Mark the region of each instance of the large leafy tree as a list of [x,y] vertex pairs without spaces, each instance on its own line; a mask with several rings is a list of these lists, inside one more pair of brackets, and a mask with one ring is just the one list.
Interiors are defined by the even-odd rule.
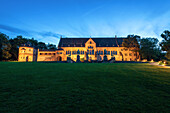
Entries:
[[11,45],[9,41],[9,37],[6,35],[2,33],[0,33],[0,61],[5,60],[9,60],[11,56],[10,52],[9,52],[11,48]]
[[140,40],[140,54],[142,59],[147,59],[148,61],[152,59],[156,60],[160,60],[161,54],[161,50],[159,49],[158,42],[159,42],[157,38],[144,38]]
[[163,39],[161,43],[160,42],[160,46],[162,47],[162,50],[167,52],[166,55],[167,59],[170,59],[170,31],[166,30],[161,34],[161,36]]
[[11,59],[13,60],[17,60],[18,58],[19,47],[23,44],[27,43],[27,39],[22,37],[23,36],[17,36],[16,38],[12,39],[9,40],[11,44],[11,47],[10,52],[12,55]]
[[128,35],[126,39],[123,40],[122,46],[126,48],[124,49],[129,49],[131,51],[135,52],[136,54],[135,53],[136,57],[136,62],[137,60],[139,57],[140,56],[136,53],[139,51],[139,46],[140,48],[139,44],[140,36],[136,35]]
[[38,42],[38,48],[41,49],[47,49],[47,45],[43,42]]
[[47,47],[49,49],[54,50],[58,49],[56,47],[56,45],[52,44],[48,44]]

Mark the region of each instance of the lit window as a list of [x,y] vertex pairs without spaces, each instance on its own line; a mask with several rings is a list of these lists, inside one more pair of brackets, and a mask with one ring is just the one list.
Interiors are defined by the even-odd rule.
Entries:
[[115,55],[117,55],[117,51],[115,51]]
[[92,55],[94,55],[94,50],[92,50]]
[[100,55],[103,55],[103,51],[99,52],[102,54]]
[[111,55],[117,55],[117,51],[111,51]]
[[110,55],[110,51],[107,51],[107,54]]

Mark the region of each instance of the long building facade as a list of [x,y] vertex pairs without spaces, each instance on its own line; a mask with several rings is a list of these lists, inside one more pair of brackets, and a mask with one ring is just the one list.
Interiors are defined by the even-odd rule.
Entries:
[[19,47],[19,54],[18,61],[24,62],[29,61],[67,61],[67,58],[70,57],[72,61],[77,61],[77,55],[81,56],[80,57],[80,61],[90,60],[94,60],[101,61],[104,59],[104,56],[107,56],[107,60],[109,60],[112,58],[113,58],[117,61],[138,61],[140,60],[139,53],[137,53],[123,47],[122,46],[123,39],[126,39],[124,38],[117,38],[113,37],[115,38],[60,38],[60,39],[57,50],[43,50],[37,49],[34,47],[24,45],[26,46],[23,46]]

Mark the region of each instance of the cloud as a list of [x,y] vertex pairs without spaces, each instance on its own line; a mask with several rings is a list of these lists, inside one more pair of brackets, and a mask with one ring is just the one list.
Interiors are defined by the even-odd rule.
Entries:
[[60,36],[65,36],[63,35],[52,32],[48,32],[46,31],[42,32],[32,31],[28,30],[28,31],[13,27],[5,25],[0,24],[0,29],[8,31],[14,33],[18,35],[22,35],[31,37],[37,35],[35,36],[39,35],[45,38],[48,37],[53,37],[60,38]]
[[27,31],[13,27],[5,25],[0,24],[0,29],[4,30],[15,33],[19,34],[23,34],[27,36],[31,36]]
[[52,32],[37,32],[38,34],[44,37],[54,37],[59,38],[63,35]]
[[81,16],[84,17],[85,17],[95,12],[100,9],[102,9],[105,5],[106,4],[99,6],[92,9],[86,12]]

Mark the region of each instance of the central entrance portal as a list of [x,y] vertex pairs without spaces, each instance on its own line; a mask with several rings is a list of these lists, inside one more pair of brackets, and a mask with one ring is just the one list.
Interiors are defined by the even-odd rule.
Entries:
[[60,56],[58,56],[57,59],[57,61],[62,61],[62,57]]

